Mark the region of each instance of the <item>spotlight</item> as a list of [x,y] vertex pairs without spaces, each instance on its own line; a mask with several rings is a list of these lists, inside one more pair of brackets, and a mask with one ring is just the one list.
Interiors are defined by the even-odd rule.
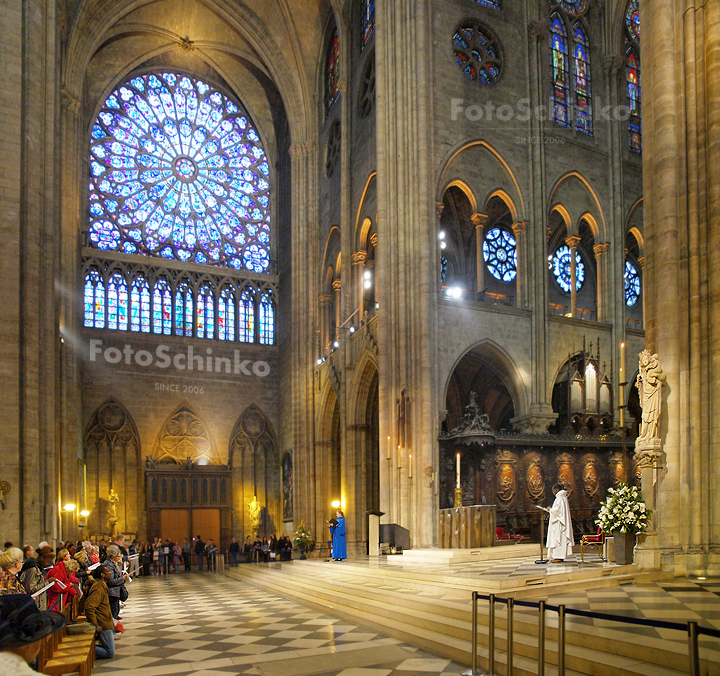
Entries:
[[334,500],[331,504],[332,507],[337,509],[340,508],[341,504],[342,503],[338,500]]
[[446,292],[447,296],[453,298],[458,299],[462,297],[462,288],[458,287],[449,287]]
[[376,310],[379,309],[379,303],[376,303],[376,307],[375,305]]
[[365,280],[368,280],[372,278],[372,274],[371,271],[367,270],[366,269],[363,276]]
[[69,512],[71,512],[75,510],[75,504],[69,503],[64,506],[64,511]]
[[86,517],[89,516],[90,512],[87,510],[83,510],[80,512],[80,516]]
[[445,241],[441,241],[440,246],[440,247],[443,251],[446,247],[446,243]]
[[323,363],[323,359],[322,358],[318,358],[316,363],[318,364],[316,365],[321,365]]
[[444,230],[440,230],[438,234],[438,238],[441,240],[444,240],[446,235]]
[[364,288],[367,289],[371,288],[372,284],[372,283],[369,279],[365,279],[364,284]]
[[333,347],[335,348],[339,348],[340,344],[339,345],[339,341],[335,340],[333,343]]
[[355,327],[353,326],[352,325],[349,329],[349,331],[351,334],[355,332]]

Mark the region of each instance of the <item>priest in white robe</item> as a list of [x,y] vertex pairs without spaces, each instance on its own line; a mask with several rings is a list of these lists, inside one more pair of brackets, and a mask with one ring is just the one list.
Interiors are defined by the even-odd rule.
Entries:
[[554,563],[562,563],[572,552],[574,541],[572,523],[567,493],[560,484],[555,484],[552,489],[555,496],[554,504],[548,511],[550,515],[546,543],[548,558]]

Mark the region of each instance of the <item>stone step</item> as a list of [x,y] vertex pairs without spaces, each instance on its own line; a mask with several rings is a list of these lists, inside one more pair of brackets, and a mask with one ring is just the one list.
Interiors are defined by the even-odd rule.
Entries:
[[[242,566],[228,570],[229,576],[295,600],[323,611],[467,664],[471,663],[471,604],[470,597],[438,600],[380,587],[365,580],[353,579],[353,571],[341,565],[296,562],[281,565]],[[566,635],[566,664],[571,670],[596,676],[633,676],[646,673],[650,663],[654,673],[670,676],[687,672],[686,648],[683,644],[624,633],[620,624],[618,630],[589,628],[589,633],[569,620]],[[515,673],[537,673],[537,613],[517,607],[514,622]],[[557,663],[557,622],[553,613],[548,613],[546,624],[546,661],[549,666]],[[487,606],[480,603],[478,620],[479,653],[483,667],[487,667]],[[503,665],[506,645],[504,606],[498,606],[496,625],[496,659]],[[435,588],[439,594],[445,594],[445,589]],[[433,591],[427,584],[424,590]]]

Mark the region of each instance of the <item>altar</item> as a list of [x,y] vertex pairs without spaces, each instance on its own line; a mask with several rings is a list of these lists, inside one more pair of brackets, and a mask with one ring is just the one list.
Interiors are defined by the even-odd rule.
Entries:
[[466,549],[493,546],[495,541],[496,517],[496,505],[471,505],[458,508],[443,509],[439,510],[439,548],[444,549]]

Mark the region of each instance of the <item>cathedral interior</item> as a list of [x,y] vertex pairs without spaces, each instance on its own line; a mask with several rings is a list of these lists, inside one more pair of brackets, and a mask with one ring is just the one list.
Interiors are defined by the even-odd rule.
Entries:
[[[638,485],[654,507],[653,529],[644,543],[644,566],[684,574],[720,574],[720,389],[712,374],[720,363],[720,270],[714,258],[720,245],[720,151],[720,1],[709,0],[57,0],[0,3],[3,51],[0,96],[0,199],[3,231],[0,371],[3,375],[0,530],[7,541],[33,542],[124,534],[130,539],[211,537],[222,546],[251,532],[292,534],[302,522],[320,539],[337,504],[345,511],[349,555],[369,553],[369,511],[406,532],[413,549],[440,545],[439,511],[461,505],[495,505],[497,526],[537,541],[537,502],[547,504],[557,481],[569,492],[575,533],[593,533],[600,502],[620,481]],[[653,415],[640,375],[639,354],[656,355],[664,376]]]

